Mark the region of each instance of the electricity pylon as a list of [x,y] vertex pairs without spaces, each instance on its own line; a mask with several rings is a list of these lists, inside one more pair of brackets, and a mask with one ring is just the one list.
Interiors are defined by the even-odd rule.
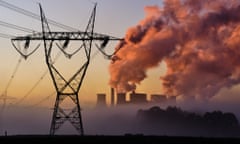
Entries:
[[[92,12],[86,28],[84,32],[79,31],[75,32],[51,32],[51,31],[41,5],[39,3],[41,18],[42,28],[42,32],[20,37],[16,37],[11,40],[14,47],[24,58],[26,58],[35,52],[39,47],[39,45],[34,49],[29,52],[27,51],[29,47],[31,41],[43,41],[44,43],[45,60],[49,70],[55,88],[57,93],[51,125],[50,130],[50,135],[54,135],[57,130],[68,120],[73,126],[78,131],[80,135],[84,135],[84,131],[82,122],[81,111],[78,93],[82,84],[88,68],[90,62],[91,56],[92,45],[93,41],[100,41],[102,50],[107,44],[109,40],[123,40],[121,39],[103,34],[94,33],[94,27],[96,11],[96,3]],[[59,49],[69,58],[70,58],[78,52],[83,50],[86,58],[81,67],[67,80],[60,72],[55,66],[51,55],[54,42],[60,42],[63,41],[65,42],[61,45],[56,44]],[[71,53],[67,52],[67,48],[70,41],[80,41],[82,42],[79,48]],[[70,110],[66,110],[60,105],[67,97],[71,99],[75,106]],[[15,43],[25,41],[25,46],[22,48],[18,47]]]

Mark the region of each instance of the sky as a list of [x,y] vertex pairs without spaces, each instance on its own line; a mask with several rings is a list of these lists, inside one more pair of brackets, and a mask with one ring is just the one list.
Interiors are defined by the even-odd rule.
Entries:
[[[45,62],[43,44],[40,47],[35,53],[26,59],[22,59],[19,67],[13,77],[14,70],[19,60],[20,56],[16,50],[12,46],[10,39],[0,38],[0,55],[1,59],[0,64],[1,65],[0,72],[0,94],[4,94],[7,89],[7,95],[15,98],[7,101],[7,112],[3,112],[6,117],[2,118],[5,125],[0,123],[3,127],[2,130],[7,129],[14,134],[23,133],[48,133],[52,112],[51,108],[53,108],[56,96],[52,80],[49,73],[45,74],[48,70]],[[37,14],[39,14],[39,8],[38,3],[41,3],[43,9],[46,17],[57,22],[73,27],[83,31],[87,24],[91,12],[94,6],[94,2],[97,2],[97,10],[95,26],[95,32],[109,35],[120,38],[124,37],[129,28],[133,27],[143,20],[147,15],[143,9],[147,6],[154,6],[163,7],[163,0],[123,0],[119,1],[107,0],[72,0],[68,1],[64,0],[4,0],[9,3]],[[92,54],[96,53],[91,61],[82,86],[79,93],[80,104],[83,110],[84,121],[88,121],[86,124],[87,132],[93,134],[95,130],[91,125],[102,127],[93,121],[98,116],[97,112],[88,113],[88,110],[95,107],[97,97],[97,93],[107,93],[107,103],[110,103],[110,87],[109,82],[110,78],[109,67],[111,61],[107,59],[93,47]],[[193,109],[198,111],[205,110],[221,109],[227,111],[238,112],[238,118],[240,115],[237,110],[240,100],[238,96],[240,90],[239,85],[235,85],[229,88],[225,87],[207,101],[202,101],[197,104],[187,101],[183,103],[180,101],[178,105],[186,109]],[[160,77],[165,75],[167,71],[166,63],[161,63],[156,66],[151,68],[146,71],[147,77],[137,85],[136,92],[151,94],[163,94],[163,88],[161,84]],[[0,21],[2,21],[31,29],[35,31],[41,31],[41,22],[0,6]],[[62,55],[57,60],[56,64],[63,75],[67,77],[71,76],[80,66],[83,56],[80,54],[70,60]],[[0,33],[16,36],[23,36],[28,33],[0,26]],[[110,42],[106,48],[106,53],[112,53],[119,42]],[[22,128],[28,124],[29,118],[34,114],[34,119],[30,124],[33,129]],[[50,25],[51,31],[62,31],[60,29]],[[35,46],[39,43],[35,42],[30,45]],[[140,107],[134,107],[131,112],[135,110]],[[6,88],[10,80],[10,87]],[[39,80],[39,84],[35,87],[35,85]],[[130,111],[125,109],[119,111]],[[114,110],[109,113],[116,113]],[[26,107],[34,105],[36,107]],[[18,119],[17,123],[14,119]],[[99,129],[99,133],[103,132]],[[11,127],[13,125],[16,127]]]
[[[38,133],[48,133],[49,124],[56,95],[51,77],[48,73],[44,75],[48,70],[44,57],[43,45],[32,55],[26,59],[21,59],[19,67],[13,76],[14,70],[19,62],[21,56],[13,47],[10,39],[0,38],[1,47],[0,48],[1,65],[0,76],[1,74],[0,89],[1,95],[7,94],[7,96],[15,98],[7,101],[7,109],[4,110],[1,126],[10,131],[14,134],[23,133],[33,133],[31,129],[23,129],[20,123],[16,121],[7,123],[8,119],[18,119],[18,121],[23,121],[27,123],[27,119],[34,113],[39,113],[35,122],[44,121],[45,126],[43,131],[39,130],[33,132]],[[63,0],[13,0],[7,0],[6,2],[34,13],[39,14],[39,8],[38,3],[41,4],[47,18],[83,31],[86,26],[95,2],[97,2],[97,11],[94,31],[123,39],[128,28],[139,22],[145,16],[144,7],[147,5],[156,5],[161,6],[162,0],[135,0],[129,1],[125,0],[121,1],[103,0],[73,0],[69,1]],[[105,93],[109,96],[110,92],[108,67],[111,62],[99,53],[95,53],[97,48],[93,47],[93,52],[97,55],[92,59],[82,86],[79,95],[80,102],[82,109],[87,109],[95,107],[97,93]],[[31,29],[35,31],[41,31],[41,22],[1,6],[0,11],[0,20],[12,24]],[[137,90],[137,92],[156,93],[161,93],[161,86],[159,82],[159,74],[164,73],[164,67],[158,67],[148,72],[150,77],[146,79]],[[79,63],[73,60],[65,59],[62,54],[58,61],[60,72],[69,76],[79,67]],[[29,34],[25,32],[11,29],[1,26],[0,33],[7,34],[13,36],[24,36]],[[113,53],[117,42],[111,42],[106,48],[107,53]],[[62,29],[50,25],[51,31],[62,31]],[[26,106],[31,106],[37,104],[35,107],[25,109]],[[110,103],[110,97],[107,97],[107,103]],[[39,43],[35,43],[31,43],[33,47]],[[69,67],[68,62],[74,64]],[[34,86],[39,81],[39,83],[35,88]],[[10,127],[15,124],[15,128]],[[13,106],[10,104],[18,104]]]
[[[161,1],[157,0],[144,1],[115,1],[101,0],[97,2],[97,10],[95,28],[95,32],[106,34],[116,37],[122,38],[129,27],[134,25],[144,17],[144,6],[149,5],[161,5]],[[22,8],[37,14],[39,13],[38,3],[40,2],[47,18],[54,20],[58,22],[81,30],[85,29],[87,22],[94,5],[92,1],[85,0],[81,1],[77,0],[72,0],[70,3],[65,1],[45,1],[47,0],[38,1],[30,0],[22,1],[11,0],[6,2],[8,2]],[[44,59],[43,45],[35,53],[26,60],[22,60],[20,66],[7,91],[7,94],[15,97],[16,101],[25,95],[41,77],[47,69]],[[109,93],[109,87],[108,83],[109,79],[109,75],[108,68],[110,61],[106,59],[99,53],[92,59],[92,60],[90,65],[81,90],[80,91],[80,99],[82,99],[82,103],[89,103],[85,106],[94,105],[96,100],[96,93]],[[20,56],[11,44],[11,40],[1,38],[1,56],[4,61],[0,64],[2,65],[1,72],[2,77],[0,90],[4,91],[8,81],[9,81]],[[2,7],[1,10],[1,21],[6,22],[38,31],[41,31],[41,22],[36,20]],[[34,90],[22,103],[28,104],[29,101],[38,101],[54,92],[53,85],[48,73]],[[10,29],[5,27],[1,27],[1,33],[17,36],[23,36],[28,34],[24,32]],[[157,93],[161,92],[161,88],[160,84],[156,83],[151,90],[147,92]],[[157,74],[163,70],[156,68],[156,70],[152,72],[153,74],[152,80],[158,82],[159,74]],[[106,49],[108,53],[112,53],[117,42],[111,42]],[[141,92],[147,90],[146,85],[142,85],[142,89],[138,88]],[[50,27],[53,31],[62,30],[50,25]],[[66,64],[62,69],[64,73],[68,73]],[[73,71],[80,66],[77,65],[72,67]],[[96,50],[95,46],[92,51],[95,52]],[[151,77],[149,79],[145,81],[151,81]],[[42,89],[46,89],[43,93]]]

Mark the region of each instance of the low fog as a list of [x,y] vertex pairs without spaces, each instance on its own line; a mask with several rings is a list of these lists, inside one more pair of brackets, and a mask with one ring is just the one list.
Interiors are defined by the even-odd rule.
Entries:
[[[137,115],[140,110],[146,111],[155,106],[159,107],[163,110],[166,110],[169,104],[159,103],[148,103],[150,104],[138,105],[120,105],[112,107],[104,106],[106,107],[82,108],[82,115],[84,131],[84,135],[121,135],[132,134],[134,135],[138,134],[145,135],[157,135],[178,136],[182,135],[185,136],[204,136],[202,135],[198,135],[197,131],[190,134],[184,128],[180,128],[173,131],[170,127],[162,125],[161,129],[154,127],[148,121],[142,122]],[[0,135],[23,135],[27,134],[32,135],[38,134],[43,135],[48,135],[51,123],[52,115],[52,109],[44,108],[36,108],[12,107],[8,107],[1,116],[0,131]],[[224,113],[229,112],[233,114],[237,117],[239,122],[240,116],[240,112],[237,111],[240,107],[237,103],[228,103],[210,102],[200,102],[187,101],[183,102],[178,102],[169,106],[175,106],[183,111],[193,112],[201,116],[207,112],[220,111]],[[67,135],[72,134],[78,134],[68,121],[55,133],[58,134],[63,134]],[[161,125],[160,121],[158,125]]]

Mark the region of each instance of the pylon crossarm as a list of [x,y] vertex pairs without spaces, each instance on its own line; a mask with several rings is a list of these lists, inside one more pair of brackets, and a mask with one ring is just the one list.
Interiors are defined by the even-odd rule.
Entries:
[[[54,31],[56,32],[44,32],[45,40],[56,40],[65,41],[66,39],[73,40],[97,40],[102,41],[106,39],[107,37],[110,40],[117,40],[115,41],[123,40],[122,38],[118,38],[113,36],[108,36],[110,35],[96,33],[86,32],[60,32]],[[16,41],[36,40],[43,40],[43,33],[41,32],[37,33],[36,33],[25,36],[19,36],[11,39],[11,40]]]

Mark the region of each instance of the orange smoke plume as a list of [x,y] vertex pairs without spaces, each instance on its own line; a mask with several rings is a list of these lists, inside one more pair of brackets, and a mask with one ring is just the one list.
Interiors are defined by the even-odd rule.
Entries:
[[165,93],[169,95],[177,95],[181,94],[187,97],[199,97],[205,99],[212,97],[223,87],[230,87],[240,83],[240,0],[166,0],[163,7],[151,6],[145,7],[146,17],[134,27],[128,29],[124,41],[119,44],[115,49],[120,49],[116,54],[117,60],[109,65],[110,76],[110,85],[118,89],[118,91],[131,91],[136,89],[136,85],[146,78],[146,73],[148,69],[158,66],[163,60],[167,66],[167,74],[160,79],[162,83]]

